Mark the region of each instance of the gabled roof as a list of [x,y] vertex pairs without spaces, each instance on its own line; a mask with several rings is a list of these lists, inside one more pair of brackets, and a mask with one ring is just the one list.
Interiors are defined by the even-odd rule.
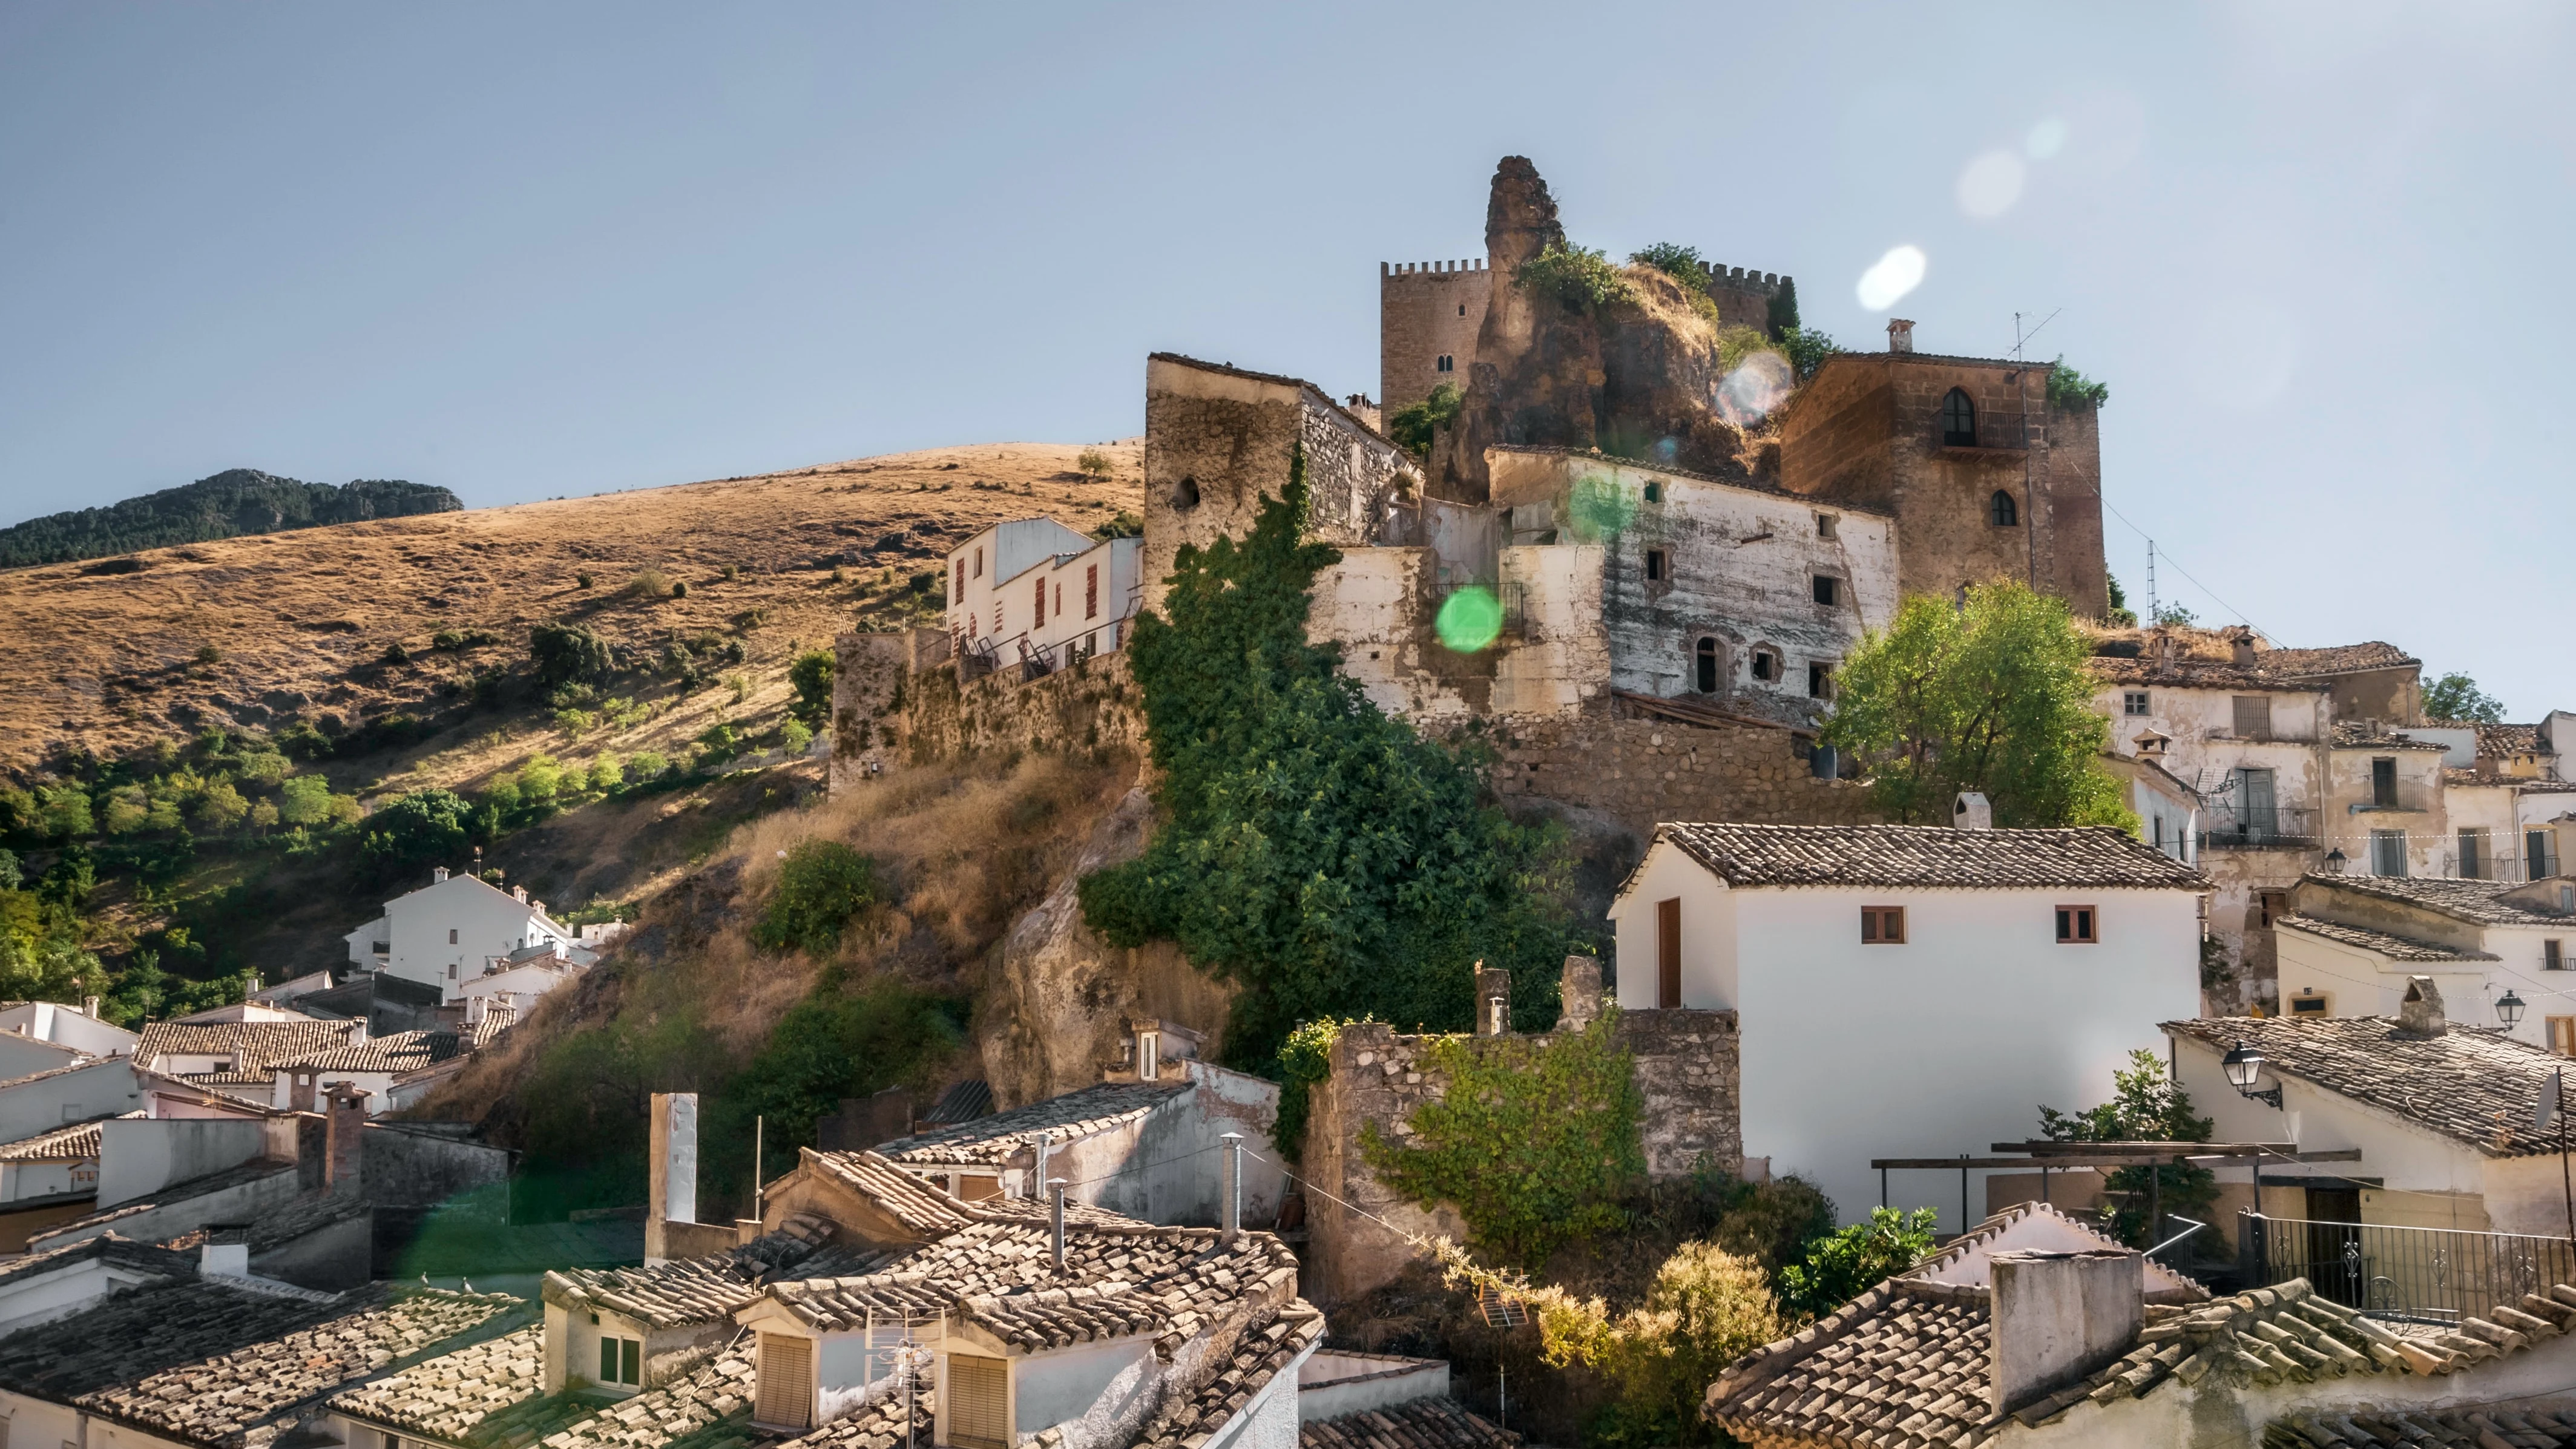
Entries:
[[93,1260],[102,1260],[125,1267],[157,1273],[168,1278],[195,1278],[200,1264],[196,1255],[134,1240],[109,1232],[56,1248],[37,1251],[0,1263],[0,1284],[36,1277]]
[[[303,1020],[291,1022],[251,1022],[196,1024],[169,1022],[148,1023],[142,1030],[134,1055],[138,1065],[150,1067],[163,1055],[213,1055],[234,1057],[236,1066],[230,1076],[258,1080],[266,1075],[264,1068],[286,1057],[346,1045],[352,1028],[348,1021]],[[191,1074],[192,1080],[214,1074]]]
[[799,1154],[820,1173],[867,1198],[911,1232],[927,1237],[951,1231],[977,1219],[977,1213],[947,1193],[875,1152],[808,1149]]
[[2405,1031],[2396,1019],[2385,1017],[2201,1018],[2163,1023],[2166,1033],[2190,1038],[2222,1053],[2241,1041],[2260,1049],[2270,1071],[2373,1107],[2493,1157],[2517,1157],[2557,1151],[2555,1139],[2541,1140],[2529,1130],[2544,1079],[2565,1062],[2542,1048],[2492,1032],[2450,1027],[2437,1034]]
[[2437,943],[2300,915],[2286,915],[2276,919],[2275,925],[2378,954],[2390,960],[2425,963],[2495,961],[2502,959],[2492,953],[2457,949]]
[[[0,1162],[75,1162],[97,1158],[101,1151],[101,1122],[107,1118],[101,1116],[0,1145]],[[140,1110],[122,1115],[139,1117],[145,1115]]]
[[750,1334],[740,1333],[686,1370],[643,1392],[624,1399],[545,1438],[545,1449],[658,1449],[749,1409],[755,1380]]
[[2311,874],[2303,877],[2303,884],[2409,904],[2469,923],[2492,926],[2576,927],[2576,918],[2532,910],[2503,899],[2507,893],[2523,888],[2512,883],[2444,878]]
[[1037,1135],[1044,1132],[1057,1147],[1143,1116],[1193,1087],[1187,1080],[1175,1082],[1103,1083],[947,1128],[880,1145],[878,1151],[893,1162],[909,1164],[1003,1165],[1018,1153],[1032,1148]]
[[1657,826],[1657,840],[1670,842],[1732,886],[1856,886],[1936,888],[2206,888],[2207,881],[2195,870],[2115,828],[1961,830],[1934,826],[1815,826],[1720,823],[1667,823]]
[[61,1403],[118,1384],[137,1382],[178,1365],[190,1364],[327,1320],[371,1301],[363,1297],[317,1303],[307,1298],[267,1295],[192,1275],[174,1282],[137,1287],[111,1296],[84,1311],[0,1339],[0,1385]]
[[269,1177],[298,1172],[297,1164],[290,1160],[262,1157],[210,1174],[168,1185],[142,1199],[129,1201],[61,1223],[47,1225],[29,1236],[31,1248],[106,1224],[133,1217],[178,1203],[220,1192]]
[[[1211,1370],[1193,1395],[1167,1405],[1139,1431],[1132,1443],[1139,1449],[1196,1449],[1229,1423],[1303,1353],[1321,1340],[1326,1326],[1322,1314],[1300,1301],[1264,1309],[1238,1335],[1231,1353],[1206,1366]],[[1293,1379],[1276,1390],[1293,1396],[1298,1391]],[[1433,1449],[1427,1442],[1406,1449]]]
[[2088,672],[2105,684],[2274,693],[2325,694],[2331,687],[2322,682],[2279,675],[2258,666],[2240,666],[2228,661],[2185,656],[2166,662],[2149,656],[2093,655],[2086,660]]
[[1299,1449],[1507,1449],[1522,1442],[1522,1435],[1487,1422],[1446,1396],[1434,1396],[1388,1407],[1303,1423],[1300,1427]]
[[2502,759],[2520,755],[2536,755],[2548,752],[2541,743],[2539,724],[2480,724],[2475,725],[2477,736],[2477,753],[2482,757]]
[[2334,1413],[2303,1411],[2275,1418],[2265,1428],[2261,1442],[2268,1449],[2424,1449],[2501,1444],[2517,1449],[2576,1449],[2576,1403],[2517,1401],[2441,1409],[2420,1408],[2402,1411]]
[[2357,644],[2316,648],[2269,649],[2258,652],[2258,664],[2269,672],[2290,677],[2323,677],[2420,665],[2419,661],[2398,647],[2379,640]]
[[339,1394],[329,1402],[332,1409],[415,1435],[456,1443],[482,1440],[480,1432],[492,1417],[543,1393],[544,1330],[541,1323],[424,1361],[408,1369]]
[[782,1274],[829,1275],[865,1273],[894,1259],[894,1252],[831,1245],[833,1224],[799,1213],[784,1228],[723,1253],[632,1267],[557,1270],[546,1273],[542,1290],[547,1301],[561,1306],[606,1309],[659,1328],[721,1321],[761,1295],[761,1285]]
[[1340,417],[1355,430],[1395,451],[1410,465],[1414,462],[1410,454],[1313,383],[1298,378],[1238,368],[1229,363],[1213,363],[1170,352],[1149,353],[1148,362],[1166,362],[1199,371],[1301,389],[1326,409]]
[[292,1070],[404,1073],[464,1054],[472,1048],[455,1032],[435,1030],[415,1030],[371,1037],[354,1044],[343,1044],[276,1057],[267,1064],[269,1071]]

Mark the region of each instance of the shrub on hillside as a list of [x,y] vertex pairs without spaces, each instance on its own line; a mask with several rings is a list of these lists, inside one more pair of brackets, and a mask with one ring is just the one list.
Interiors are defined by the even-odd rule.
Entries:
[[432,788],[408,792],[376,812],[362,844],[363,858],[379,872],[389,874],[433,863],[446,863],[461,855],[468,843],[472,809],[468,802],[446,789]]
[[792,715],[809,725],[817,725],[829,716],[832,705],[835,659],[830,651],[816,649],[801,653],[790,666],[788,677],[797,697],[789,708]]
[[1551,242],[1535,257],[1522,265],[1513,275],[1512,285],[1537,294],[1549,296],[1575,310],[1588,311],[1628,300],[1632,293],[1631,284],[1601,251],[1564,243]]
[[542,689],[605,677],[614,669],[614,654],[607,642],[587,627],[540,623],[532,630],[530,650],[536,682]]
[[660,567],[648,567],[638,570],[621,590],[627,596],[651,600],[657,600],[670,597],[674,589],[673,580]]
[[1076,460],[1076,471],[1095,481],[1105,480],[1111,476],[1112,464],[1108,455],[1096,448],[1086,448],[1079,453]]
[[770,901],[752,933],[756,943],[771,951],[802,950],[818,958],[832,954],[849,922],[875,909],[878,898],[873,866],[868,857],[838,841],[807,839],[791,849],[780,868]]
[[829,980],[779,1021],[768,1042],[719,1095],[715,1114],[718,1131],[735,1143],[740,1158],[748,1158],[755,1118],[764,1124],[765,1176],[795,1166],[798,1143],[814,1141],[815,1122],[845,1098],[862,1097],[892,1085],[930,1086],[961,1045],[967,1002],[935,996],[882,976],[846,993]]
[[237,826],[248,814],[249,806],[246,799],[229,780],[218,780],[209,785],[201,795],[195,813],[199,824],[208,830],[223,831]]
[[327,780],[320,776],[300,776],[285,782],[280,789],[279,816],[284,823],[291,825],[311,825],[326,822],[330,814],[331,793]]

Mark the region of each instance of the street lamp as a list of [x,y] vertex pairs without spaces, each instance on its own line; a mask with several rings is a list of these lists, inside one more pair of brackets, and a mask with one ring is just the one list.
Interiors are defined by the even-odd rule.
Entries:
[[2336,875],[2344,875],[2348,863],[2348,859],[2339,847],[2330,852],[2325,858],[2324,864],[2327,872]]
[[2527,1004],[2509,988],[2506,993],[2495,1000],[2494,1007],[2504,1030],[2511,1031],[2523,1016]]
[[2257,1085],[2266,1059],[2259,1049],[2239,1040],[2223,1060],[2223,1068],[2229,1082],[2247,1099],[2265,1102],[2277,1110],[2282,1107],[2282,1089],[2278,1084],[2268,1089],[2258,1089]]

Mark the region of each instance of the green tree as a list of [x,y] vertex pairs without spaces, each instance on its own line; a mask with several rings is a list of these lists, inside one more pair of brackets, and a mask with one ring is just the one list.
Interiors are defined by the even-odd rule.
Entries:
[[756,943],[772,951],[799,949],[819,958],[833,954],[849,921],[874,909],[879,897],[871,859],[839,841],[809,838],[792,847],[781,865],[771,898],[752,933]]
[[1690,289],[1705,291],[1709,276],[1709,268],[1696,247],[1665,242],[1652,244],[1629,255],[1630,263],[1651,267],[1673,277]]
[[75,839],[91,836],[96,830],[90,796],[75,783],[40,788],[36,795],[45,832],[58,838]]
[[1783,1265],[1778,1274],[1782,1298],[1786,1307],[1809,1317],[1823,1316],[1882,1280],[1913,1266],[1933,1249],[1937,1210],[1926,1208],[1907,1213],[1882,1206],[1873,1210],[1870,1220],[1837,1230],[1810,1245],[1804,1262]]
[[1766,309],[1766,331],[1776,341],[1786,342],[1792,335],[1802,331],[1794,280],[1782,276],[1777,289],[1768,301]]
[[2135,831],[2137,820],[2120,802],[2117,786],[2096,762],[2108,739],[2108,722],[2091,709],[2090,649],[2061,602],[2010,582],[1971,587],[1963,605],[1919,595],[1906,601],[1889,630],[1868,632],[1841,672],[1834,713],[1824,729],[1824,740],[1859,757],[1871,772],[1873,802],[1889,819],[1909,823],[1948,823],[1955,793],[1981,790],[1992,804],[1998,826],[2039,827],[2109,824]]
[[331,793],[327,779],[316,774],[290,778],[280,787],[279,818],[288,825],[312,825],[324,822],[329,818]]
[[1397,411],[1388,421],[1388,437],[1419,459],[1426,459],[1438,429],[1453,422],[1463,403],[1463,392],[1454,383],[1442,383],[1434,388],[1428,397]]
[[829,717],[832,706],[835,660],[832,652],[816,649],[799,654],[790,666],[788,677],[796,696],[789,713],[809,726],[816,726]]
[[798,1159],[797,1144],[813,1142],[817,1118],[836,1109],[842,1098],[865,1096],[892,1085],[928,1086],[961,1045],[965,1003],[931,994],[892,978],[878,977],[852,990],[828,980],[780,1019],[764,1046],[719,1095],[714,1115],[719,1140],[732,1142],[739,1161],[749,1159],[756,1118],[763,1120],[764,1177],[793,1167]]
[[532,629],[530,650],[537,685],[543,689],[606,677],[614,668],[614,652],[606,641],[587,627],[546,623]]
[[1140,616],[1128,653],[1141,692],[1164,821],[1140,857],[1085,877],[1080,888],[1086,920],[1118,946],[1173,939],[1196,964],[1240,984],[1227,1041],[1238,1062],[1266,1066],[1295,1023],[1367,1012],[1389,1021],[1463,1027],[1471,1020],[1469,969],[1479,958],[1514,974],[1517,1023],[1542,1029],[1553,1019],[1554,976],[1576,938],[1566,909],[1571,864],[1560,832],[1515,825],[1485,798],[1481,759],[1423,739],[1406,722],[1388,718],[1338,671],[1336,650],[1306,641],[1310,581],[1340,553],[1300,538],[1306,503],[1303,456],[1295,456],[1283,498],[1265,498],[1248,537],[1180,551],[1163,615]]
[[[2190,1098],[2170,1076],[2166,1062],[2149,1049],[2132,1051],[2127,1070],[2115,1070],[2113,1098],[2092,1108],[2065,1114],[2042,1104],[2039,1109],[2043,1133],[2052,1141],[2207,1142],[2214,1125],[2212,1119],[2196,1115]],[[2217,1181],[2211,1169],[2185,1164],[2115,1169],[2105,1177],[2105,1193],[2112,1205],[2104,1211],[2104,1228],[2114,1237],[2139,1248],[2152,1247],[2157,1240],[2149,1220],[2152,1209],[2198,1219],[2217,1196]]]
[[450,860],[462,853],[468,842],[472,808],[466,800],[445,789],[433,788],[407,792],[376,812],[362,846],[365,859],[383,875],[436,861]]
[[1629,300],[1632,294],[1631,284],[1602,252],[1567,243],[1549,242],[1539,255],[1522,264],[1513,274],[1512,285],[1535,294],[1550,296],[1576,311],[1590,311]]
[[1732,1443],[1701,1418],[1700,1406],[1710,1384],[1738,1357],[1779,1337],[1786,1327],[1760,1263],[1707,1242],[1684,1242],[1660,1265],[1641,1305],[1613,1318],[1599,1298],[1578,1303],[1560,1290],[1546,1290],[1538,1305],[1543,1356],[1551,1366],[1587,1365],[1617,1385],[1620,1397],[1608,1424],[1595,1424],[1585,1441],[1655,1445]]
[[1777,335],[1783,349],[1789,357],[1797,381],[1803,384],[1814,376],[1828,358],[1843,351],[1833,339],[1820,330],[1792,325],[1780,330]]
[[2501,724],[2506,716],[2501,702],[2480,689],[2472,677],[2464,673],[2454,672],[2443,675],[2424,687],[2422,695],[2422,712],[2428,720]]
[[216,780],[201,795],[195,812],[199,825],[211,831],[228,830],[238,825],[249,812],[249,802],[229,780]]
[[2079,371],[2065,364],[2062,356],[2051,363],[2047,378],[2047,394],[2050,404],[2062,410],[2096,410],[2106,403],[2109,390],[2107,384],[2089,379]]

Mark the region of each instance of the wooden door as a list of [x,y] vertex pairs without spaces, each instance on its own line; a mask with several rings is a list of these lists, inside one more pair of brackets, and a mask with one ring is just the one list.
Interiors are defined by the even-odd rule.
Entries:
[[811,1427],[814,1394],[813,1341],[792,1335],[762,1333],[758,1335],[755,1417],[762,1424],[784,1429],[801,1430]]
[[1682,1005],[1681,982],[1681,902],[1678,897],[1657,903],[1656,934],[1657,968],[1657,1007],[1664,1009],[1677,1009]]
[[1000,1359],[953,1353],[947,1359],[946,1395],[941,1418],[941,1442],[965,1449],[1007,1449],[1010,1439],[1007,1362]]

